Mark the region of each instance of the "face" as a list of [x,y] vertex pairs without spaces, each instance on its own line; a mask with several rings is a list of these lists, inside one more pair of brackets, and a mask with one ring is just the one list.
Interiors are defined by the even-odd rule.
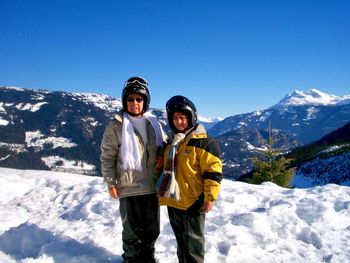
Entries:
[[188,126],[188,118],[186,114],[181,112],[174,112],[173,115],[173,123],[176,129],[181,132],[181,131],[185,131],[185,130]]
[[143,113],[144,100],[143,96],[137,93],[132,93],[127,96],[127,109],[130,114],[135,117],[141,117]]

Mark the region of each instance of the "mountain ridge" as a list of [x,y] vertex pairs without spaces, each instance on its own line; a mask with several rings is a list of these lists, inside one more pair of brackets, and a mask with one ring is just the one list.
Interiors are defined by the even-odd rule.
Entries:
[[350,103],[350,95],[337,96],[332,94],[328,94],[320,91],[317,89],[311,89],[307,91],[294,90],[294,92],[287,95],[276,104],[270,108],[286,107],[290,106],[311,105],[333,105],[341,103],[346,104]]
[[[100,175],[99,147],[105,127],[112,115],[121,108],[121,99],[97,93],[71,93],[67,92],[0,87],[0,166],[12,168],[54,170],[96,175]],[[350,104],[323,106],[292,106],[276,109],[268,109],[245,114],[231,116],[216,123],[205,123],[208,133],[219,140],[223,154],[224,174],[226,178],[234,179],[251,169],[251,158],[260,154],[257,150],[266,147],[266,128],[271,124],[278,143],[286,152],[315,138],[319,138],[350,121]],[[150,112],[156,116],[164,127],[168,129],[165,109],[150,108]]]

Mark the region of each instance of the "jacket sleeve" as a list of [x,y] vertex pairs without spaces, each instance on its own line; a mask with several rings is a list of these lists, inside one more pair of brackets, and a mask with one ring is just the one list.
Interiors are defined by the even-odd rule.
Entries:
[[114,125],[111,121],[107,126],[104,133],[101,145],[101,153],[100,157],[101,163],[101,168],[103,177],[108,186],[116,185],[117,159],[119,148],[118,136]]
[[220,147],[217,141],[213,139],[209,139],[207,144],[204,148],[200,158],[200,162],[201,172],[203,176],[204,200],[206,202],[213,202],[217,200],[220,191],[222,178],[222,162],[220,158]]

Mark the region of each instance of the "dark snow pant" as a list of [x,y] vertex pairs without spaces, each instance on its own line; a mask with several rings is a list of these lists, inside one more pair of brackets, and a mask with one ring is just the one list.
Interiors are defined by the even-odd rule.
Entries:
[[155,243],[159,235],[160,230],[159,221],[159,208],[157,194],[151,194],[149,195],[136,196],[121,198],[120,201],[120,208],[119,206],[123,227],[122,236],[124,252],[122,256],[125,263],[148,263],[155,262]]
[[204,201],[199,200],[192,206],[187,210],[182,210],[168,207],[168,213],[171,225],[175,235],[177,243],[177,254],[179,263],[199,263],[204,262],[205,246],[204,228],[205,222],[205,214],[200,214],[200,209]]

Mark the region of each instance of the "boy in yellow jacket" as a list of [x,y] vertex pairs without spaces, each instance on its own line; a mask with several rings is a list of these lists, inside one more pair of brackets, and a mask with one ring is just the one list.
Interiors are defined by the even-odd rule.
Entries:
[[222,162],[220,158],[220,146],[216,140],[208,136],[204,127],[198,123],[195,105],[187,98],[183,96],[174,96],[167,102],[166,107],[169,126],[174,134],[172,141],[166,146],[164,157],[164,168],[161,176],[157,183],[157,186],[160,204],[168,207],[169,219],[177,241],[177,255],[180,262],[204,262],[204,257],[205,240],[204,236],[205,214],[210,211],[219,194],[222,177]]

